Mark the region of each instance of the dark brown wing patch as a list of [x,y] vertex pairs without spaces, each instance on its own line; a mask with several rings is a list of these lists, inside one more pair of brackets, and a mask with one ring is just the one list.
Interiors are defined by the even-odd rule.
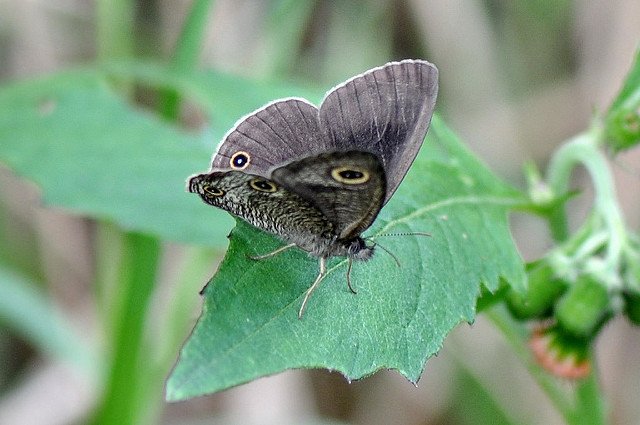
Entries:
[[315,205],[334,226],[339,239],[349,239],[358,235],[373,223],[383,204],[386,187],[385,175],[381,163],[375,154],[357,151],[327,153],[302,159],[276,169],[272,173],[272,179],[278,184],[299,195]]

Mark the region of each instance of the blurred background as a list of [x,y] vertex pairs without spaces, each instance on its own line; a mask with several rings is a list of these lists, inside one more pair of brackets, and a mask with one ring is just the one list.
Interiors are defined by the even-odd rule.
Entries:
[[[595,110],[605,110],[619,88],[640,41],[640,1],[634,0],[397,0],[315,1],[217,0],[208,15],[206,40],[200,55],[200,66],[258,79],[282,79],[329,88],[336,83],[372,67],[403,58],[424,58],[439,66],[440,89],[437,110],[464,141],[502,178],[523,189],[522,164],[530,159],[542,166],[560,142],[587,128]],[[503,424],[560,424],[561,418],[490,324],[481,317],[471,326],[462,325],[448,338],[439,356],[430,360],[417,388],[392,371],[384,371],[358,382],[347,383],[340,374],[326,371],[290,371],[192,401],[166,404],[157,392],[152,423],[168,424]],[[0,165],[0,260],[39,282],[83,342],[98,345],[101,337],[92,287],[96,272],[93,258],[95,224],[92,219],[41,207],[38,191]],[[87,0],[0,0],[0,78],[3,84],[95,62],[99,59],[98,33],[99,3]],[[0,424],[84,424],[102,391],[92,375],[39,349],[30,339],[0,321]],[[602,381],[614,424],[639,424],[640,332],[621,319],[606,327],[597,344]],[[132,56],[168,59],[192,2],[187,0],[137,0],[135,7]],[[627,221],[636,232],[640,224],[640,151],[622,154],[612,163]],[[528,216],[512,216],[512,227],[524,259],[533,260],[551,245],[543,225]],[[161,272],[161,290],[154,297],[157,316],[176,282],[174,270],[188,247],[166,243]],[[222,253],[213,253],[210,266],[193,283],[193,308],[187,313],[193,324],[201,309],[196,293],[213,271]],[[579,224],[590,204],[588,182],[575,181],[586,192],[573,201],[574,227]],[[283,33],[294,28],[296,37]]]

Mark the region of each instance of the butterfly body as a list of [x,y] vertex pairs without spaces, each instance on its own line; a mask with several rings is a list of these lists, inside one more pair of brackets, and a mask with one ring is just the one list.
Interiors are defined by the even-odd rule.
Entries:
[[351,260],[368,260],[375,250],[360,236],[374,221],[381,209],[394,193],[419,151],[429,126],[438,90],[438,71],[434,65],[422,60],[406,60],[393,62],[351,78],[328,92],[319,108],[304,99],[292,98],[277,100],[240,119],[225,136],[214,154],[210,172],[193,176],[189,180],[188,191],[199,194],[206,203],[223,209],[266,231],[276,235],[290,244],[274,253],[293,245],[319,258],[320,273],[305,295],[299,315],[301,316],[310,294],[326,274],[326,259],[335,255],[349,258],[348,283]]

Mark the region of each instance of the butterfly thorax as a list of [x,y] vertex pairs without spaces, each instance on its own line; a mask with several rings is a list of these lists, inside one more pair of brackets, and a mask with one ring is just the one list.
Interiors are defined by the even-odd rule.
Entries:
[[373,256],[374,248],[366,245],[365,241],[360,236],[349,240],[341,240],[334,238],[315,241],[315,245],[306,245],[297,243],[297,241],[290,241],[298,245],[302,249],[317,257],[323,257],[325,258],[337,256],[347,257],[354,260],[360,260],[365,261],[369,259]]
[[371,246],[367,246],[365,241],[361,237],[357,237],[348,241],[342,241],[340,244],[346,248],[346,254],[342,254],[352,259],[365,261],[370,259],[373,255],[375,249]]

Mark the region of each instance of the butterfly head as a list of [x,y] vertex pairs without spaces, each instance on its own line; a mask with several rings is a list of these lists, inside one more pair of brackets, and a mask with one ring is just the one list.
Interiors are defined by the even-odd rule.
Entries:
[[198,194],[208,204],[216,206],[222,206],[219,204],[224,203],[224,200],[227,194],[227,182],[222,179],[220,179],[216,172],[209,174],[203,174],[192,176],[188,182],[187,189],[189,192]]
[[366,244],[365,240],[360,237],[357,237],[353,239],[345,242],[346,256],[352,259],[357,260],[365,261],[370,259],[373,255],[374,251],[374,247]]
[[204,175],[202,174],[198,174],[200,175],[195,175],[191,176],[187,182],[187,191],[191,193],[195,193],[200,194],[201,192],[201,183],[203,179]]

